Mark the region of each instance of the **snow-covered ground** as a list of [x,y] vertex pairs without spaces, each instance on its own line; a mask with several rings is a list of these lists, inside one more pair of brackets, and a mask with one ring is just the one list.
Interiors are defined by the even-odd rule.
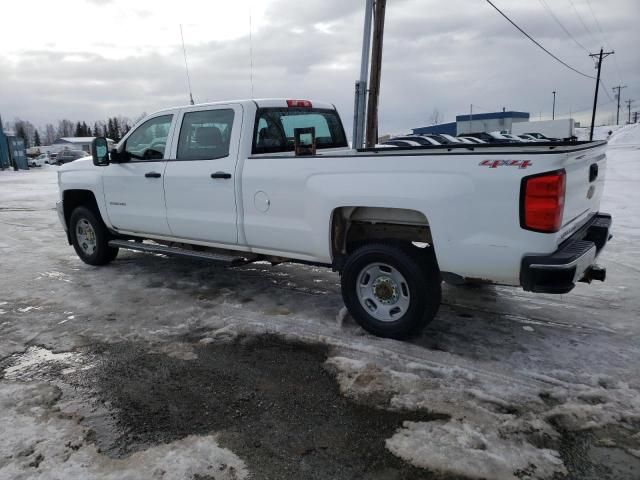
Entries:
[[[98,368],[80,353],[86,345],[147,342],[161,354],[187,361],[198,358],[198,345],[227,341],[242,335],[278,334],[288,340],[329,345],[326,368],[334,372],[342,394],[358,403],[396,411],[428,410],[438,418],[430,421],[408,421],[385,440],[388,451],[414,465],[443,475],[498,479],[589,478],[640,479],[640,288],[637,282],[640,266],[640,124],[617,128],[609,140],[606,192],[601,210],[614,214],[614,237],[598,262],[609,269],[605,284],[580,285],[568,295],[533,295],[510,287],[444,288],[442,309],[422,337],[407,343],[381,339],[366,334],[346,315],[342,305],[337,275],[325,269],[295,265],[256,264],[227,270],[183,260],[123,252],[111,266],[96,269],[81,263],[67,244],[53,207],[57,196],[56,166],[24,172],[0,172],[0,360],[0,408],[4,436],[0,441],[0,478],[162,478],[196,478],[245,478],[252,469],[244,458],[218,444],[216,433],[188,436],[168,444],[152,446],[125,458],[114,459],[101,454],[82,423],[82,400],[37,373],[47,365],[58,364],[61,373]],[[569,443],[589,438],[588,450],[577,461]],[[596,138],[605,138],[610,127],[596,129]],[[582,461],[596,465],[587,472],[576,465]]]

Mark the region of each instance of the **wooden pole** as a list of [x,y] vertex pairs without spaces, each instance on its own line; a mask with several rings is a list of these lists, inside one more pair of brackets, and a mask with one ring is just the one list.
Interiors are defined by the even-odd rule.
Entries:
[[381,77],[382,56],[386,5],[386,0],[375,0],[374,15],[374,28],[372,46],[372,62],[370,74],[369,90],[366,127],[366,148],[373,148],[377,142],[378,134],[378,107]]

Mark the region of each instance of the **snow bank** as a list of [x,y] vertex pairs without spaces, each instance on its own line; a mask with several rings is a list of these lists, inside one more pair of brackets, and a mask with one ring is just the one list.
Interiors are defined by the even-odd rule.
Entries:
[[473,479],[514,480],[529,478],[548,478],[557,473],[566,473],[563,463],[556,451],[537,448],[524,440],[516,441],[501,438],[496,430],[483,431],[480,427],[458,420],[427,422],[404,422],[403,428],[385,443],[387,447],[394,454],[415,465],[441,473],[460,475]]
[[[609,140],[610,145],[636,145],[640,144],[640,124],[632,124],[628,125],[617,125],[599,126],[594,128],[594,140]],[[575,128],[575,133],[578,138],[578,140],[583,141],[589,140],[590,128],[586,127]],[[611,135],[608,134],[612,131]]]
[[609,144],[612,145],[640,145],[640,124],[631,124],[623,127],[616,131],[611,137]]
[[[640,421],[640,394],[626,383],[601,375],[578,374],[562,370],[556,370],[544,373],[521,371],[529,383],[517,382],[515,377],[502,376],[495,372],[474,371],[470,368],[408,363],[394,368],[343,356],[328,358],[326,365],[335,372],[342,393],[357,402],[399,411],[427,411],[442,419],[426,422],[406,422],[385,444],[392,453],[416,466],[445,474],[502,480],[525,479],[550,479],[557,473],[567,473],[558,451],[562,431],[577,431],[604,429],[611,426],[632,431]],[[630,451],[640,449],[640,437],[631,445],[620,445]]]
[[122,459],[113,459],[100,454],[94,445],[87,440],[88,432],[73,416],[61,414],[55,405],[61,394],[56,387],[40,383],[17,383],[1,382],[0,387],[0,424],[9,435],[0,435],[0,478],[16,480],[83,480],[87,478],[105,480],[133,480],[138,478],[189,480],[198,475],[217,480],[241,480],[249,477],[245,463],[230,451],[219,447],[214,436],[191,436],[171,443],[150,448]]

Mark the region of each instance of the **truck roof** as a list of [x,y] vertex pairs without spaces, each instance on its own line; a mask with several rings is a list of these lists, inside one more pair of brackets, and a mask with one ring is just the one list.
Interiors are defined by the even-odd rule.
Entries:
[[288,108],[288,101],[293,100],[297,102],[309,102],[312,108],[328,109],[335,110],[335,106],[330,103],[304,99],[270,98],[266,98],[264,99],[242,99],[213,102],[201,103],[193,105],[181,105],[163,109],[153,112],[151,115],[167,111],[170,111],[178,109],[196,107],[202,107],[233,104],[252,105],[250,104],[257,105],[258,108],[267,108],[271,107],[282,108]]

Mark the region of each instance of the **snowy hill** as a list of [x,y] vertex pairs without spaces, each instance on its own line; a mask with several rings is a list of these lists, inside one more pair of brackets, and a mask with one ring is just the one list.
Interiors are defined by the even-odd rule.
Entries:
[[[632,124],[628,125],[621,125],[599,126],[594,128],[594,140],[604,140],[609,139],[610,143],[619,145],[626,144],[640,144],[640,124]],[[579,141],[588,140],[590,131],[589,127],[583,127],[581,128],[576,128],[575,133]],[[609,132],[613,133],[609,137]]]

